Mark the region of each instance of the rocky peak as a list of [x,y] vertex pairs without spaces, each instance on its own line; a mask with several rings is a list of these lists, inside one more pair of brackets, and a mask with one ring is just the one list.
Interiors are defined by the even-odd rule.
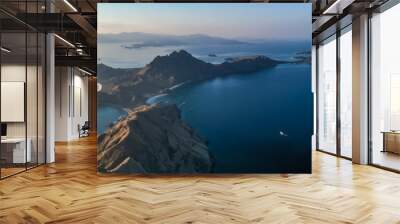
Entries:
[[206,142],[196,134],[193,129],[180,119],[180,111],[176,105],[157,105],[155,106],[144,106],[140,107],[118,122],[103,135],[99,137],[98,160],[99,161],[98,168],[100,172],[145,173],[207,173],[211,171],[212,167],[212,160]]
[[173,79],[175,83],[184,82],[190,80],[199,80],[207,78],[213,73],[214,69],[212,64],[204,62],[192,56],[191,54],[184,50],[178,50],[180,51],[175,51],[168,55],[162,56],[158,56],[142,70],[140,74],[146,76],[154,78],[155,77],[160,77],[164,79]]

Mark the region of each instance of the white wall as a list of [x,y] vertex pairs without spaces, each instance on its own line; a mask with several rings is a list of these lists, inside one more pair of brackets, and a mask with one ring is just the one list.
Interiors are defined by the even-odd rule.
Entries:
[[73,83],[74,87],[74,93],[73,91],[74,96],[72,96],[74,100],[73,104],[75,108],[72,108],[72,114],[73,119],[71,120],[71,124],[72,128],[71,133],[74,138],[79,137],[78,126],[79,125],[83,126],[82,125],[86,122],[84,121],[88,121],[88,80],[87,76],[82,76],[82,73],[79,73],[79,75],[75,75],[77,70],[75,70],[74,81]]
[[79,138],[78,125],[83,125],[85,121],[88,121],[88,78],[81,72],[78,69],[70,67],[56,67],[55,98],[55,125],[56,129],[55,136],[55,141],[70,141]]
[[68,141],[69,124],[68,126],[69,109],[69,105],[68,103],[69,99],[68,90],[70,82],[69,68],[65,67],[56,67],[55,70],[55,114],[55,141]]

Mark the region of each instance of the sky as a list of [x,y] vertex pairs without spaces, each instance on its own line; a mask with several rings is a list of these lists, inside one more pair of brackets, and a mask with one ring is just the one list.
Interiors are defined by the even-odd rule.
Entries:
[[288,40],[309,40],[311,37],[311,4],[297,3],[210,3],[108,3],[98,3],[98,33],[105,33],[139,32],[163,34],[183,35],[196,34],[205,34],[211,36],[223,37],[232,39],[245,38],[253,39]]

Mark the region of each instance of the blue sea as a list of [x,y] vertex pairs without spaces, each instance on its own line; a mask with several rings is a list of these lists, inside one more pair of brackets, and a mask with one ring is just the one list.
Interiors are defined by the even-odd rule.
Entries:
[[[311,172],[311,140],[313,116],[313,102],[311,90],[311,65],[303,64],[282,64],[275,67],[251,74],[239,74],[226,77],[213,79],[198,83],[190,83],[177,87],[167,95],[159,96],[148,101],[152,103],[176,103],[181,110],[183,119],[195,129],[197,133],[208,141],[210,150],[215,162],[214,172],[219,173],[235,173],[239,172],[246,173],[298,173]],[[99,108],[99,131],[103,132],[108,124],[125,113],[119,109],[107,107]]]
[[[198,83],[187,83],[175,88],[166,95],[160,95],[147,100],[148,104],[159,103],[176,103],[181,110],[183,119],[201,136],[208,141],[210,150],[215,162],[214,171],[218,173],[277,173],[294,173],[311,172],[311,142],[313,111],[313,102],[311,90],[311,65],[303,64],[282,64],[275,67],[251,74],[239,74],[205,81]],[[121,48],[120,44],[100,44],[99,49],[99,57],[101,62],[113,67],[130,68],[141,67],[145,65],[158,55],[166,55],[175,50],[184,49],[201,60],[212,63],[222,63],[228,57],[255,55],[263,55],[276,59],[291,61],[297,52],[310,50],[310,42],[271,42],[257,44],[234,46],[225,45],[211,46],[185,46],[149,47],[138,49],[129,49]],[[123,110],[113,107],[103,107],[99,106],[98,113],[98,127],[99,133],[103,133],[110,124],[126,114]]]

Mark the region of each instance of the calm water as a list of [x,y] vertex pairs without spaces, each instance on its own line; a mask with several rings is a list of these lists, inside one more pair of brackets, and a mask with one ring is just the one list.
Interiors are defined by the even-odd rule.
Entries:
[[225,172],[229,173],[242,172],[260,173],[269,172],[309,172],[311,167],[311,144],[313,104],[311,92],[311,70],[310,65],[285,64],[253,74],[237,75],[206,81],[201,83],[185,85],[174,90],[171,94],[157,98],[154,102],[162,102],[176,103],[182,112],[183,119],[191,125],[202,136],[208,140],[210,149],[215,159],[215,172]]
[[[204,138],[209,142],[209,148],[215,160],[215,172],[235,173],[240,172],[258,173],[289,172],[293,173],[302,172],[310,172],[311,166],[311,144],[312,122],[311,65],[284,64],[279,66],[252,74],[233,75],[225,78],[220,78],[198,83],[189,83],[173,90],[169,95],[156,97],[147,101],[149,103],[163,102],[176,103],[182,112],[183,119],[188,123]],[[213,47],[209,46],[163,47],[136,49],[125,49],[116,44],[101,44],[99,48],[99,56],[102,62],[114,67],[140,67],[148,63],[157,55],[164,55],[178,49],[185,49],[199,59],[213,63],[221,63],[227,57],[261,54],[278,59],[289,59],[297,52],[309,49],[309,44],[299,45],[300,44],[274,45],[269,44],[235,47],[225,45]],[[98,128],[100,133],[104,132],[110,123],[114,122],[121,116],[125,115],[124,111],[109,107],[99,107],[99,117]],[[218,55],[216,57],[208,57],[210,53]],[[119,54],[112,54],[116,49]]]

